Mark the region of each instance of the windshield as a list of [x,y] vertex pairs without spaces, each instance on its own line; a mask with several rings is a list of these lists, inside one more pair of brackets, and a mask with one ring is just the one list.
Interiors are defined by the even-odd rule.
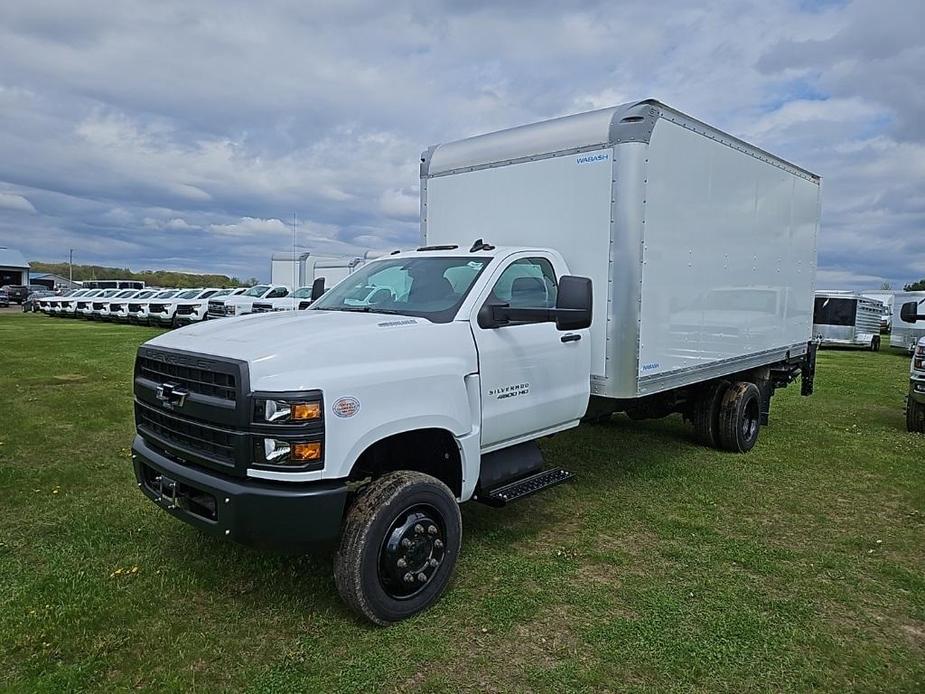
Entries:
[[414,257],[375,261],[348,276],[311,306],[312,310],[358,311],[380,313],[390,313],[420,317],[439,323],[451,321],[477,278],[490,261],[487,257]]
[[187,299],[194,298],[202,291],[198,289],[193,289],[195,290],[190,290],[179,293],[176,298],[183,299]]
[[133,298],[140,299],[148,298],[152,296],[153,296],[155,292],[153,291],[142,291]]
[[111,297],[117,294],[118,290],[112,289],[110,290],[104,291],[103,293],[98,296],[103,297]]
[[127,290],[129,291],[124,291],[115,296],[117,297],[115,298],[128,298],[135,294],[135,290]]
[[267,285],[258,285],[245,292],[243,296],[254,297],[261,297],[270,287]]
[[293,298],[310,298],[312,291],[312,287],[301,287],[295,291],[292,295]]
[[177,290],[170,290],[172,291],[167,291],[157,294],[154,298],[158,299],[162,299],[174,297],[177,293]]

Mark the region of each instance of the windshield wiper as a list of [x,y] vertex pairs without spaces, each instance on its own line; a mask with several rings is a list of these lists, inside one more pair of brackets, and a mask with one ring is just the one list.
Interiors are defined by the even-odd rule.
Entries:
[[380,308],[376,308],[368,306],[345,306],[343,307],[319,307],[313,310],[332,311],[355,312],[388,314],[395,315],[402,315],[402,312],[396,310]]

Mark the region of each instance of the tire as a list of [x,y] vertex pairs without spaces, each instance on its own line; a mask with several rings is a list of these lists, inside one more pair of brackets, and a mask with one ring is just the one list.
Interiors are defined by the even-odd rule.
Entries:
[[760,431],[761,413],[761,401],[759,389],[755,384],[747,382],[737,382],[728,388],[722,399],[719,415],[719,441],[721,449],[731,452],[742,453],[750,451],[757,442]]
[[907,405],[907,430],[911,433],[920,433],[925,434],[925,404],[915,401],[910,395]]
[[870,351],[875,352],[879,352],[881,345],[881,338],[878,336],[873,336],[870,347]]
[[728,381],[721,380],[709,383],[700,393],[694,404],[691,418],[696,437],[703,445],[716,448],[721,447],[718,435],[719,425],[719,415],[723,397],[730,385]]
[[421,613],[439,599],[451,578],[461,546],[462,524],[458,503],[449,488],[436,478],[415,471],[399,471],[387,474],[369,484],[359,495],[348,512],[339,548],[334,560],[334,574],[337,590],[346,604],[360,616],[378,625],[385,626]]

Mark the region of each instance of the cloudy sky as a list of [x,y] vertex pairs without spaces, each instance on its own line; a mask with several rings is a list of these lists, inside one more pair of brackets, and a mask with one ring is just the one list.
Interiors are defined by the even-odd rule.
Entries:
[[210,271],[267,278],[270,252],[289,248],[293,215],[298,219],[298,244],[326,254],[412,246],[418,241],[418,155],[428,144],[651,96],[792,160],[824,177],[820,286],[894,286],[925,276],[925,8],[923,0],[593,1],[413,0],[264,1],[6,0],[0,4],[0,244],[21,249],[29,259],[61,262],[74,247],[75,262]]

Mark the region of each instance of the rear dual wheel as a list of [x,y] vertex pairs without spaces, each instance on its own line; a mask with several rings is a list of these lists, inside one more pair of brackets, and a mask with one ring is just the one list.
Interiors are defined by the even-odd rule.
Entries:
[[379,625],[387,625],[412,616],[426,609],[440,598],[452,575],[460,548],[462,523],[458,504],[449,488],[434,477],[413,471],[396,471],[375,480],[362,490],[348,513],[340,545],[334,561],[334,572],[337,589],[345,603],[359,615]]
[[729,452],[742,453],[750,451],[757,442],[760,431],[761,417],[761,402],[760,391],[754,383],[746,382],[737,382],[728,388],[723,397],[719,415],[719,439],[721,448]]
[[697,438],[705,445],[730,452],[743,453],[750,451],[756,444],[760,430],[761,416],[761,404],[760,391],[755,384],[748,382],[730,383],[724,379],[707,384],[702,390],[693,407],[692,420]]

